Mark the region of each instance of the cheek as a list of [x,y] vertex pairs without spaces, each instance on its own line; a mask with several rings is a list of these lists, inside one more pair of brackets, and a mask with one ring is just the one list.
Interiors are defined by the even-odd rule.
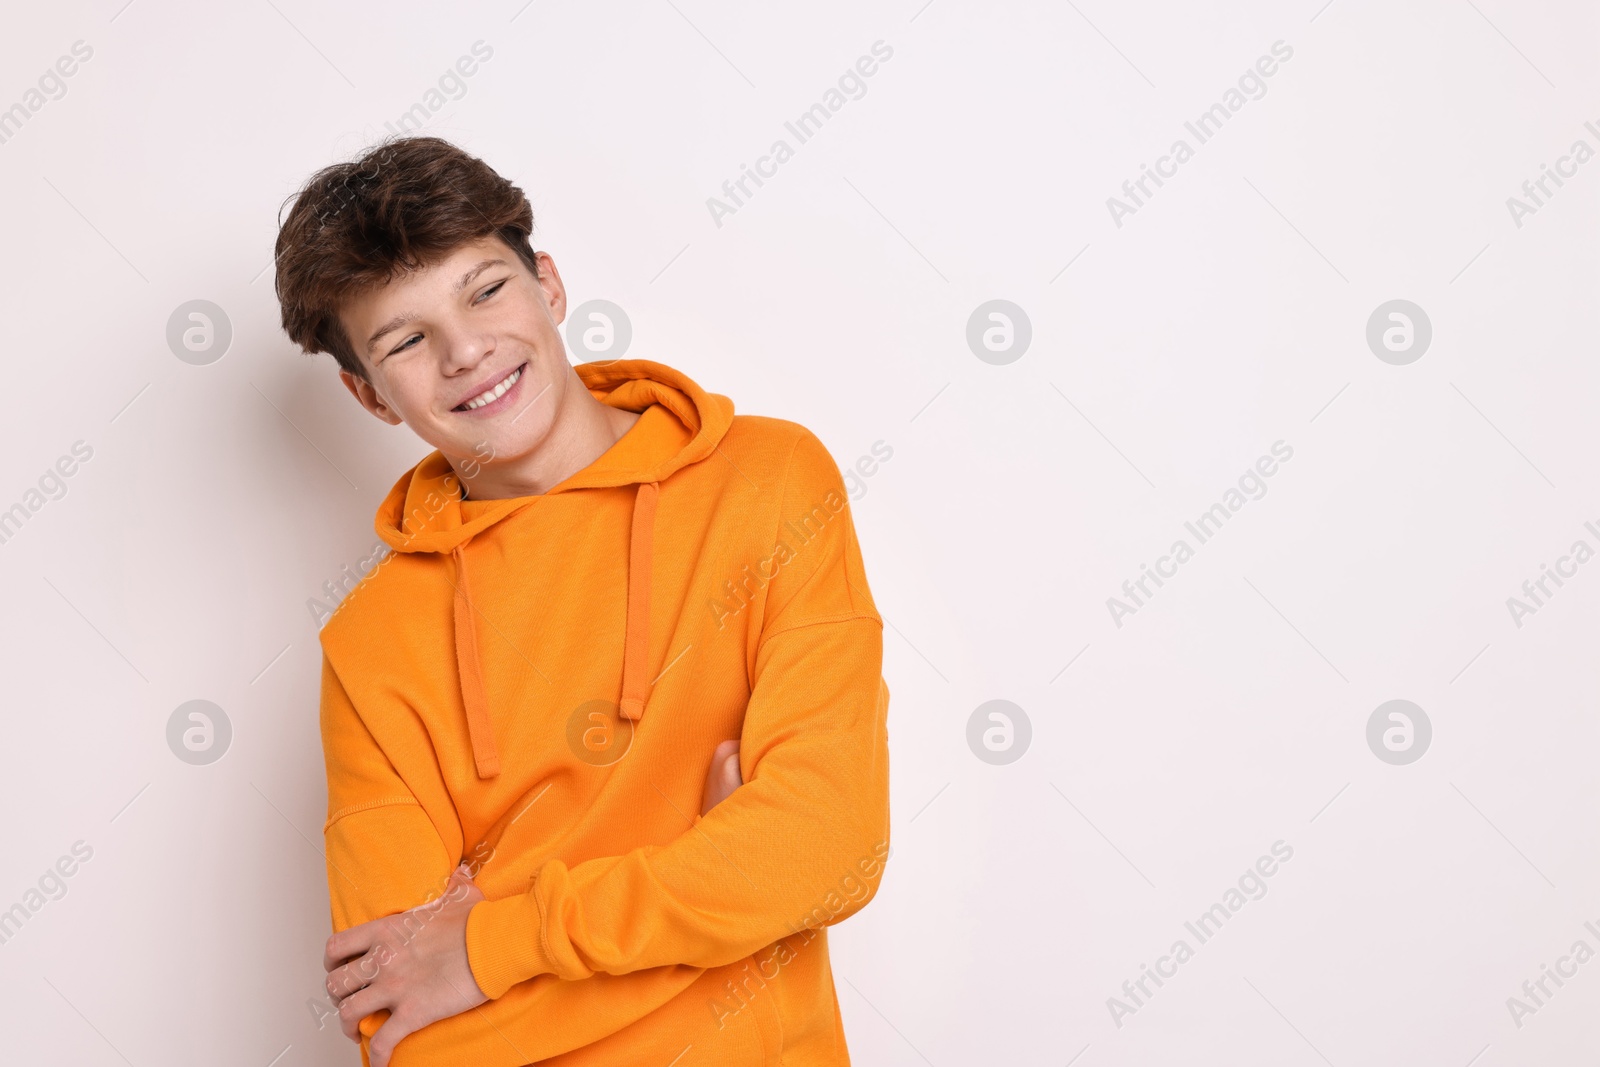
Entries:
[[556,353],[566,354],[561,332],[551,320],[531,321],[523,317],[514,324],[507,323],[504,328],[494,331],[498,345],[510,345],[524,352],[537,363],[540,355],[550,356]]
[[436,396],[434,378],[417,360],[387,369],[381,376],[375,378],[374,387],[381,400],[392,410],[407,418],[414,414],[426,414],[433,411],[435,400],[443,404],[444,396]]

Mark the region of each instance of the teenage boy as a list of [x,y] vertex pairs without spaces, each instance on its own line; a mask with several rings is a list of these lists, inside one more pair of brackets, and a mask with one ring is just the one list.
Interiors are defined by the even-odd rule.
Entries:
[[407,426],[434,450],[398,479],[376,514],[376,532],[392,549],[322,629],[321,722],[330,802],[324,833],[334,932],[326,946],[327,991],[372,1065],[835,1065],[848,1063],[824,931],[874,896],[888,851],[887,687],[881,675],[882,637],[839,469],[814,434],[790,421],[746,415],[670,367],[640,359],[570,365],[559,332],[567,297],[551,256],[531,250],[532,210],[522,191],[479,160],[437,137],[408,137],[317,173],[298,194],[276,242],[276,284],[285,332],[303,351],[332,353],[350,394],[377,419]]

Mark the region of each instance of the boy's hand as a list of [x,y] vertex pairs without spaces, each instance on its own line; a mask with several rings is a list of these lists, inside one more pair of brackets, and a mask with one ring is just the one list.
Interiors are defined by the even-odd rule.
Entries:
[[396,1045],[406,1036],[438,1020],[458,1014],[488,1001],[477,985],[469,965],[465,935],[468,913],[484,896],[467,875],[464,864],[452,874],[440,899],[404,912],[352,927],[329,938],[325,951],[326,988],[338,1005],[340,1020],[345,1035],[359,1042],[359,1021],[381,1009],[391,1013],[372,1038],[370,1049],[372,1067],[387,1067]]
[[702,817],[742,784],[739,759],[739,739],[722,741],[714,752],[707,776],[701,810]]

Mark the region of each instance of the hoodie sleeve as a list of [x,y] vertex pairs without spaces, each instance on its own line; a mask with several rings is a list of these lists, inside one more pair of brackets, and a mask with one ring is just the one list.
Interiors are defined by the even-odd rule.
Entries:
[[469,960],[481,990],[496,999],[517,983],[546,973],[568,980],[674,964],[711,968],[736,961],[803,928],[832,924],[860,909],[877,890],[889,837],[887,726],[888,689],[882,677],[882,621],[871,598],[840,472],[820,440],[803,430],[789,458],[778,522],[777,572],[768,581],[741,740],[742,786],[673,841],[568,866],[557,859],[543,864],[526,893],[476,904],[467,928]]
[[323,826],[333,928],[339,930],[411,908],[440,895],[455,864],[437,828],[358,714],[327,657],[323,657],[320,719],[329,794],[329,815]]
[[[354,707],[327,656],[323,654],[320,723],[327,774],[329,813],[323,829],[333,931],[337,932],[381,917],[402,912],[440,896],[455,865],[440,833]],[[389,1014],[385,1011],[367,1017],[361,1022],[362,1062],[366,1064],[368,1040]]]

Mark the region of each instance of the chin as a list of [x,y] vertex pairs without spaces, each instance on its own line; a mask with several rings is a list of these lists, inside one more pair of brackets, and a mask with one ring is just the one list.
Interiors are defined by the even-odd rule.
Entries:
[[457,442],[458,454],[464,459],[473,458],[482,464],[491,462],[498,464],[518,460],[533,453],[544,439],[546,427],[532,411],[514,427],[501,429],[491,429],[478,439]]

